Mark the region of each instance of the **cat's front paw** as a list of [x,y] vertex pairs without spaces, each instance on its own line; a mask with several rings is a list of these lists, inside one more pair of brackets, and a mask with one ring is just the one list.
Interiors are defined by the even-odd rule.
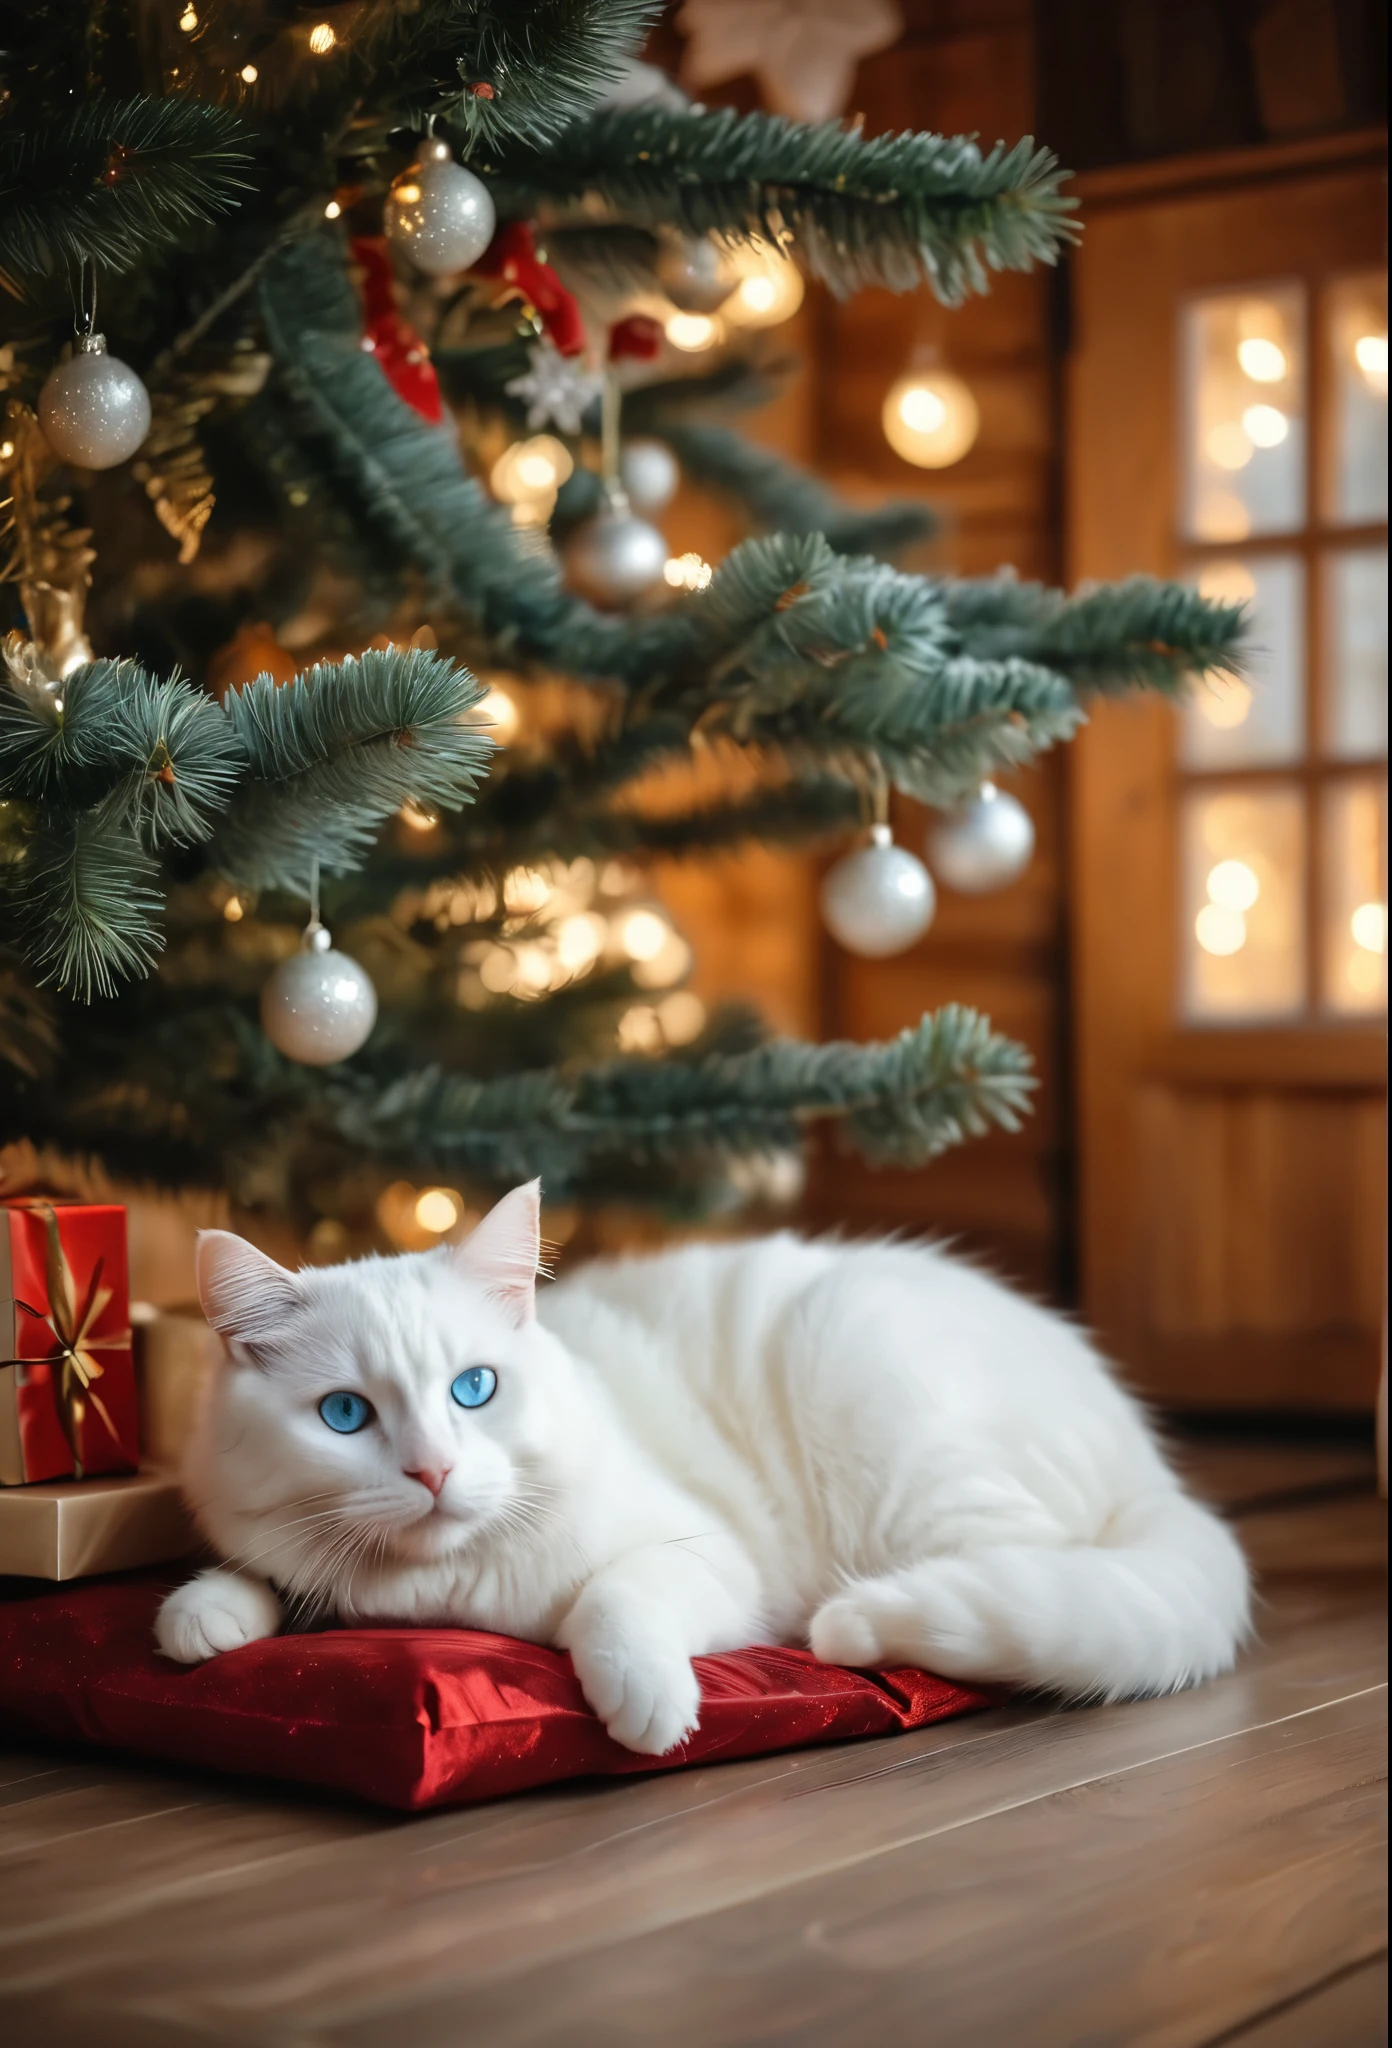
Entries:
[[210,1570],[169,1594],[160,1608],[154,1629],[159,1650],[172,1660],[190,1665],[277,1633],[282,1617],[279,1599],[264,1581],[221,1570]]
[[568,1645],[583,1693],[613,1739],[634,1752],[656,1756],[666,1754],[696,1730],[699,1721],[700,1687],[690,1660],[675,1644],[647,1631],[637,1622],[602,1614],[573,1633]]

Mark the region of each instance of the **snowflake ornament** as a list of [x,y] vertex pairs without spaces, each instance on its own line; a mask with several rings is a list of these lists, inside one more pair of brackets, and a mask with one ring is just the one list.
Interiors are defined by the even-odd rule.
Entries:
[[542,339],[529,350],[529,370],[505,384],[506,393],[527,402],[527,425],[533,432],[552,423],[561,433],[575,435],[581,432],[583,415],[602,390],[603,375],[584,370],[576,360],[563,357],[549,339]]
[[696,90],[749,72],[757,75],[764,100],[772,111],[802,122],[828,121],[844,111],[852,90],[858,60],[893,44],[902,32],[903,18],[896,0],[858,0],[854,7],[845,0],[685,0],[675,24],[688,41],[682,65],[682,82]]

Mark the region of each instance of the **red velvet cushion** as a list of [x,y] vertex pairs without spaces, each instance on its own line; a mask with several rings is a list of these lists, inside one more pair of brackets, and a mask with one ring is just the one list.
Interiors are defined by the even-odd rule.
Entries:
[[401,1809],[456,1805],[583,1775],[625,1773],[755,1755],[810,1744],[900,1732],[988,1704],[988,1696],[907,1668],[871,1675],[820,1665],[805,1651],[760,1648],[698,1660],[703,1698],[700,1730],[679,1754],[659,1760],[636,1756],[613,1742],[584,1702],[566,1655],[511,1638],[453,1629],[363,1629],[278,1637],[192,1667],[177,1667],[156,1654],[151,1633],[155,1610],[171,1580],[164,1573],[140,1573],[32,1593],[11,1580],[11,1597],[0,1602],[0,1726],[12,1733],[88,1742],[157,1759],[321,1785]]

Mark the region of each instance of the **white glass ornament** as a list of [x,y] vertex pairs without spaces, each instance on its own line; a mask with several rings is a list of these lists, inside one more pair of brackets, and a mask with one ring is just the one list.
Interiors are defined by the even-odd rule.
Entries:
[[396,179],[389,191],[384,214],[385,239],[418,269],[430,275],[445,275],[467,269],[486,251],[497,227],[494,203],[485,185],[469,170],[455,162],[449,144],[443,138],[423,137],[416,162]]
[[935,912],[936,896],[932,877],[915,855],[894,844],[889,825],[873,825],[869,844],[841,858],[824,877],[820,896],[823,919],[834,938],[846,949],[868,958],[884,958],[907,949],[929,928]]
[[678,463],[666,444],[655,439],[643,437],[625,443],[620,453],[619,468],[621,482],[633,508],[642,513],[653,513],[662,511],[675,495],[680,475]]
[[78,339],[71,357],[51,370],[41,390],[38,409],[41,428],[51,450],[60,460],[91,470],[104,470],[124,462],[138,450],[149,432],[151,413],[149,395],[139,376],[123,362],[108,353],[104,335],[89,334]]
[[1029,814],[1016,798],[987,781],[975,798],[931,827],[926,838],[926,853],[940,882],[959,893],[980,894],[1003,888],[1018,878],[1028,866],[1035,846],[1035,829]]
[[261,1027],[274,1046],[289,1058],[305,1065],[322,1066],[347,1058],[364,1043],[376,1022],[377,1000],[372,981],[359,963],[333,949],[329,931],[314,919],[304,933],[299,952],[279,964],[262,987],[260,1009]]
[[709,315],[719,309],[730,296],[738,281],[734,268],[723,251],[709,237],[670,235],[662,238],[654,266],[656,277],[667,297],[681,312]]
[[617,609],[627,606],[662,581],[668,554],[666,539],[657,528],[634,515],[623,491],[613,490],[605,507],[579,525],[562,548],[562,559],[567,581],[574,590],[600,608]]

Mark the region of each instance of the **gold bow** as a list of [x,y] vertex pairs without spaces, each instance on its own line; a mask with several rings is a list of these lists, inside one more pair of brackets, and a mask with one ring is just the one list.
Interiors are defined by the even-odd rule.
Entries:
[[53,1370],[58,1418],[73,1459],[75,1477],[82,1478],[81,1433],[89,1402],[101,1420],[114,1445],[125,1451],[118,1433],[94,1383],[105,1371],[95,1352],[128,1347],[132,1337],[128,1328],[93,1337],[91,1332],[112,1299],[113,1289],[100,1285],[104,1259],[98,1258],[85,1300],[79,1310],[75,1279],[60,1237],[57,1215],[50,1203],[34,1202],[13,1205],[30,1209],[44,1218],[46,1237],[45,1261],[48,1297],[48,1310],[37,1309],[16,1297],[16,1307],[47,1326],[58,1347],[46,1358],[0,1359],[0,1365],[21,1367],[45,1363]]

